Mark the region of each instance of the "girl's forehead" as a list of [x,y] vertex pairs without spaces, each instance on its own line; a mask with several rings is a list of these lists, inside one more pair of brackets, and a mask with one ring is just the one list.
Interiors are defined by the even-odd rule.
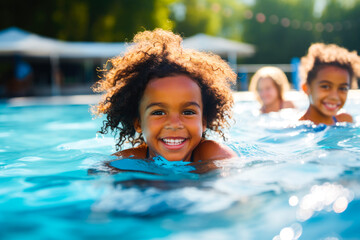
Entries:
[[174,75],[176,76],[171,76],[159,78],[154,78],[149,81],[146,87],[146,90],[149,89],[164,90],[174,88],[182,89],[189,88],[196,88],[200,89],[196,81],[185,75]]
[[141,99],[141,104],[147,104],[150,102],[167,102],[190,101],[195,101],[201,103],[202,101],[201,90],[197,83],[186,75],[178,75],[176,76],[172,76],[160,78],[155,78],[150,80],[146,87],[143,95]]
[[350,74],[347,69],[335,66],[325,66],[321,68],[320,68],[317,73],[315,77],[315,80],[332,80],[336,81],[336,80],[340,81],[342,80],[346,80],[350,81]]
[[265,77],[261,77],[259,80],[257,86],[258,84],[258,88],[259,87],[267,85],[275,85],[275,81],[270,77],[266,76]]
[[274,80],[269,76],[263,76],[265,77],[261,77],[259,80],[259,82],[271,82]]

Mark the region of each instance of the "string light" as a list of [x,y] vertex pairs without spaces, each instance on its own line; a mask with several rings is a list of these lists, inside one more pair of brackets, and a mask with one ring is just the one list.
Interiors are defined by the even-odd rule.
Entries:
[[281,25],[286,28],[290,26],[290,20],[287,18],[282,18],[281,21]]
[[[326,32],[330,33],[336,31],[349,30],[353,28],[355,24],[351,21],[347,20],[340,22],[333,22],[335,23],[327,22],[328,23],[319,22],[313,23],[309,21],[302,21],[295,19],[290,19],[285,17],[281,18],[274,14],[270,15],[268,18],[265,14],[261,12],[255,13],[250,10],[246,10],[244,14],[244,18],[249,20],[254,19],[258,22],[262,24],[267,21],[273,25],[279,25],[285,28],[302,29],[308,31],[314,30],[318,32]],[[360,22],[360,18],[358,21]]]
[[261,23],[262,23],[266,21],[266,18],[264,14],[263,13],[259,13],[257,14],[256,15],[256,20]]

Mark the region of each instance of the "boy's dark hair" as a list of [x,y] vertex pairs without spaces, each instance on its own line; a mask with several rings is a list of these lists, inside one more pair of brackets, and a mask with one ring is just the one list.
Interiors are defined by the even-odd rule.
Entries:
[[351,88],[357,88],[357,82],[356,77],[360,77],[360,59],[356,51],[350,52],[346,49],[333,44],[314,43],[309,47],[307,55],[301,58],[300,74],[303,83],[311,84],[312,80],[316,77],[318,72],[323,68],[327,66],[335,66],[347,70],[350,76],[351,84]]
[[93,107],[92,112],[98,115],[106,113],[106,120],[104,120],[100,133],[107,134],[109,129],[120,136],[115,148],[120,149],[122,144],[128,140],[133,146],[137,144],[143,144],[144,140],[141,134],[137,135],[134,126],[134,121],[139,118],[139,103],[142,97],[147,84],[152,78],[159,78],[181,74],[186,75],[195,81],[199,86],[201,90],[203,105],[203,117],[206,121],[206,127],[218,133],[224,138],[224,135],[220,128],[228,126],[228,120],[231,116],[231,109],[233,105],[233,100],[231,91],[229,87],[229,82],[235,82],[236,76],[227,63],[218,56],[189,49],[185,49],[181,47],[182,38],[174,33],[160,29],[152,31],[145,31],[137,34],[134,38],[134,43],[124,55],[109,60],[111,64],[111,69],[107,71],[105,69],[103,79],[94,84],[93,89],[96,92],[105,92],[99,104]]

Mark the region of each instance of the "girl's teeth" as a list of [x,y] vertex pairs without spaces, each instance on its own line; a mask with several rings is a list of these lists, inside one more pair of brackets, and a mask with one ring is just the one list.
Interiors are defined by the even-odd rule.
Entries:
[[331,108],[336,108],[338,106],[335,104],[331,104],[327,103],[326,105]]
[[169,145],[178,145],[184,142],[186,140],[184,139],[163,139],[164,142]]

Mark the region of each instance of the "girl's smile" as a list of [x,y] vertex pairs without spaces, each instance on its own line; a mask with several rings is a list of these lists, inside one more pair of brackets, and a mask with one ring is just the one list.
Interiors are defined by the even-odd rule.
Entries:
[[164,143],[165,147],[166,147],[173,150],[180,149],[182,148],[187,140],[186,138],[178,137],[175,137],[171,138],[165,138],[161,139]]
[[149,150],[150,157],[160,155],[170,161],[190,161],[193,150],[197,147],[202,138],[202,135],[206,128],[206,123],[203,117],[203,106],[201,94],[201,90],[197,83],[186,75],[176,75],[162,78],[155,78],[149,81],[145,89],[139,108],[140,119],[136,119],[134,125],[137,132],[142,133]]

